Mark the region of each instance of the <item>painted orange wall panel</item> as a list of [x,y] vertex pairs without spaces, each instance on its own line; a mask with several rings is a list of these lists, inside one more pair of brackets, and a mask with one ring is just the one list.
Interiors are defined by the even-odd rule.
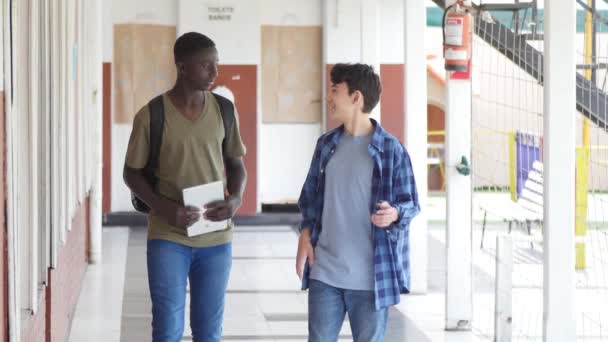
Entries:
[[111,194],[112,174],[111,170],[112,162],[112,82],[112,64],[108,62],[103,64],[103,108],[102,112],[103,120],[103,158],[102,189],[103,193],[102,208],[104,214],[111,212]]
[[257,65],[219,65],[219,75],[216,81],[216,86],[223,86],[231,90],[235,98],[235,102],[239,115],[240,132],[244,143],[247,149],[247,153],[244,160],[248,175],[248,180],[244,195],[243,202],[238,214],[243,215],[254,215],[257,210],[257,173],[256,169],[258,160],[257,155]]
[[78,210],[72,220],[72,229],[68,234],[66,243],[59,252],[58,265],[50,274],[49,285],[49,296],[46,300],[50,302],[50,309],[47,313],[49,320],[50,340],[47,342],[61,342],[66,341],[79,297],[82,283],[88,262],[87,247],[87,239],[89,227],[89,199],[87,198]]
[[72,229],[68,233],[65,245],[59,251],[57,268],[49,270],[49,283],[45,291],[40,298],[40,305],[36,314],[27,318],[22,324],[22,342],[61,342],[66,341],[74,315],[88,261],[89,199],[87,198],[77,210],[72,220]]
[[381,98],[381,123],[384,129],[399,139],[403,144],[405,139],[404,126],[405,119],[404,104],[404,64],[384,64],[380,66],[380,74],[383,90]]

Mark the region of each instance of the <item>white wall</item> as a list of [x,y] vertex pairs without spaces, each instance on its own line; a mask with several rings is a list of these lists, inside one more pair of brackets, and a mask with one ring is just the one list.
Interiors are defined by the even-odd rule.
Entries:
[[[104,3],[104,61],[112,62],[113,34],[113,24],[126,23],[151,23],[177,26],[178,34],[192,30],[198,30],[210,36],[216,43],[220,52],[220,64],[260,64],[261,54],[260,25],[321,25],[321,0],[308,1],[252,0],[233,1],[229,4],[234,7],[233,20],[229,22],[209,22],[205,16],[207,12],[204,2],[191,0],[170,1],[156,0],[151,2],[139,0],[129,2],[127,6],[117,0]],[[316,140],[322,131],[319,124],[270,125],[258,122],[258,189],[260,202],[275,202],[287,199],[297,199],[310,162]],[[120,211],[131,210],[130,194],[122,179],[122,171],[131,125],[114,124],[112,131],[112,211]],[[261,93],[264,89],[258,89],[258,115],[261,119]]]
[[102,36],[103,42],[102,46],[103,62],[111,62],[113,58],[113,24],[114,20],[113,11],[113,0],[111,1],[106,1],[102,3]]
[[321,8],[322,0],[308,0],[304,1],[292,0],[258,0],[260,8],[259,13],[262,25],[278,25],[303,26],[322,25],[322,13]]
[[361,34],[360,30],[361,24],[361,0],[350,0],[348,1],[329,1],[325,2],[326,9],[325,16],[326,27],[324,27],[324,33],[326,40],[325,44],[326,64],[333,64],[343,62],[361,62]]
[[[260,25],[322,25],[327,22],[324,32],[326,39],[323,65],[341,62],[357,62],[361,60],[361,25],[362,21],[361,0],[337,1],[309,0],[235,0],[226,4],[234,7],[233,20],[229,22],[208,22],[206,2],[195,0],[162,0],[146,1],[142,0],[122,1],[113,0],[104,2],[104,62],[112,62],[112,51],[113,23],[144,23],[176,25],[178,33],[194,30],[199,30],[213,38],[220,52],[220,64],[260,64]],[[322,131],[321,124],[265,124],[261,123],[262,111],[261,101],[263,89],[258,87],[258,202],[266,203],[297,199],[311,159],[316,140]],[[378,0],[381,7],[381,45],[380,62],[385,63],[403,63],[403,13],[401,0]],[[112,131],[112,211],[131,210],[130,195],[122,179],[122,169],[131,126],[114,124]],[[260,84],[260,71],[258,67],[258,84]]]
[[[177,30],[178,36],[189,31],[197,31],[209,36],[215,42],[219,52],[220,64],[256,65],[260,63],[260,38],[258,2],[249,0],[233,0],[228,3],[218,2],[208,2],[197,0],[178,0]],[[207,8],[209,4],[221,6],[231,6],[234,10],[231,21],[209,21]]]
[[403,14],[404,12],[402,0],[381,0],[382,5],[381,10],[381,56],[380,56],[382,64],[403,64],[404,60],[404,27]]
[[320,124],[285,125],[279,124],[264,124],[262,127],[261,148],[263,152],[260,165],[261,175],[262,203],[269,203],[282,202],[286,200],[297,200],[306,176],[310,164],[317,138],[321,133]]

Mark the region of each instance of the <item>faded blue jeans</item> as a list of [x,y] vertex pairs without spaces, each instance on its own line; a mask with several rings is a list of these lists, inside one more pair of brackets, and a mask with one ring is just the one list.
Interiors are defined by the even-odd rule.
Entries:
[[147,251],[148,278],[152,305],[152,314],[153,342],[175,342],[182,341],[184,329],[187,278],[190,282],[190,323],[194,342],[219,342],[221,338],[225,295],[232,262],[232,247],[230,243],[217,246],[201,248],[194,248],[168,241],[160,240],[147,240]]
[[308,298],[309,315],[308,320],[309,342],[330,342],[337,341],[346,313],[348,314],[350,324],[354,342],[383,342],[385,336],[388,318],[388,309],[384,308],[379,310],[375,310],[374,291],[366,291],[348,290],[337,288],[316,280],[310,279]]

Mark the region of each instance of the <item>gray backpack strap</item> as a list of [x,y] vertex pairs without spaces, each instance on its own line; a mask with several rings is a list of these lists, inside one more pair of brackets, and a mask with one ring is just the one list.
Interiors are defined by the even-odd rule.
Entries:
[[214,96],[219,106],[225,131],[225,135],[222,144],[222,151],[225,155],[226,147],[226,143],[228,136],[232,129],[235,121],[234,106],[232,102],[228,99],[218,94],[212,93]]
[[[156,190],[157,182],[156,171],[159,166],[159,162],[160,148],[162,143],[162,139],[165,117],[163,99],[161,94],[150,101],[148,105],[150,113],[149,152],[147,162],[143,170],[144,177],[155,192]],[[148,205],[139,198],[132,192],[131,200],[133,205],[136,210],[145,213],[149,213],[150,209]]]
[[145,169],[147,174],[154,177],[156,171],[159,167],[159,160],[160,150],[162,143],[163,132],[165,117],[163,100],[163,96],[159,95],[150,101],[149,105],[150,115],[150,132],[149,151],[148,160]]

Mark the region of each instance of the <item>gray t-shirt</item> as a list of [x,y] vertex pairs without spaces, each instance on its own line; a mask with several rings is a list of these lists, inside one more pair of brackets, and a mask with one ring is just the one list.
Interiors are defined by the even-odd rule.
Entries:
[[374,274],[372,229],[370,219],[371,184],[373,171],[373,160],[368,151],[371,136],[350,136],[345,134],[341,138],[325,170],[325,180],[324,203],[322,222],[322,231],[315,249],[315,262],[311,270],[311,278],[339,288],[353,290],[374,290]]

